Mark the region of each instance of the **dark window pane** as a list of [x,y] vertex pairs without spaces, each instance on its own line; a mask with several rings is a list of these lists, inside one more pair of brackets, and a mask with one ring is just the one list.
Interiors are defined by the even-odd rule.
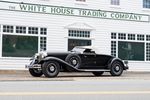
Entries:
[[150,0],[143,0],[143,8],[150,8]]
[[144,43],[130,42],[123,42],[119,41],[118,44],[118,57],[124,60],[133,60],[140,61],[144,61]]
[[2,56],[5,57],[30,57],[36,53],[38,52],[38,37],[28,36],[21,36],[7,35],[3,35],[3,41],[2,45],[3,43]]
[[91,40],[84,40],[72,39],[68,39],[68,50],[72,50],[75,46],[90,46],[91,44]]
[[3,27],[3,32],[13,33],[13,26],[5,25]]
[[120,5],[120,0],[111,0],[111,5]]

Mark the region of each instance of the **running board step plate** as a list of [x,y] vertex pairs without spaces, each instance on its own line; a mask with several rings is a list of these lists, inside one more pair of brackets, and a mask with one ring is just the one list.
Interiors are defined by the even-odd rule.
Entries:
[[107,69],[77,69],[78,71],[91,72],[97,72],[101,71],[108,72],[111,70]]

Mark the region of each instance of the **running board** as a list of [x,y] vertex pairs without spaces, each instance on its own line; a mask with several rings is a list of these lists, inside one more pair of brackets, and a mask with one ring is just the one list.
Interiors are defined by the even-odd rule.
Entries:
[[107,69],[77,69],[75,70],[86,72],[97,72],[101,71],[108,72],[111,70]]

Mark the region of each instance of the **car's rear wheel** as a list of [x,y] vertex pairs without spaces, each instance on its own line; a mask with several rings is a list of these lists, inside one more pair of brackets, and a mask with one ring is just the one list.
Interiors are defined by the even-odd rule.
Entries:
[[111,66],[110,71],[111,75],[114,76],[120,76],[123,72],[123,64],[122,66],[121,62],[117,61],[114,61]]
[[45,76],[50,78],[55,77],[59,74],[60,70],[60,68],[59,64],[55,61],[46,61],[48,62],[44,62],[44,64],[42,66],[42,71]]
[[[67,62],[73,66],[73,67],[78,69],[79,67],[80,69],[81,64],[81,60],[79,56],[75,54],[71,54],[67,56],[65,60]],[[70,69],[68,68],[68,70],[72,70]]]
[[29,72],[30,74],[35,77],[39,77],[43,75],[42,70],[40,69],[31,69],[30,67]]
[[104,72],[105,71],[102,71],[98,72],[91,72],[96,76],[101,76]]

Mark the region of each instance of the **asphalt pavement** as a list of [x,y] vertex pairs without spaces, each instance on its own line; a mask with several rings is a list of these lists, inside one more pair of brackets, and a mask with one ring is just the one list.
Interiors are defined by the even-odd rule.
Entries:
[[94,80],[96,81],[91,80],[87,80],[81,81],[83,80],[73,81],[8,81],[4,81],[0,82],[0,100],[150,100],[150,80],[143,80],[139,79],[129,80],[116,79],[114,80]]
[[66,73],[62,72],[55,78],[47,78],[43,76],[41,77],[32,77],[27,70],[0,70],[0,100],[42,100],[94,100],[150,100],[150,72],[135,72],[127,71],[122,74],[122,76],[116,77],[111,76],[109,73],[103,73],[105,74],[99,77],[95,77],[92,73]]

